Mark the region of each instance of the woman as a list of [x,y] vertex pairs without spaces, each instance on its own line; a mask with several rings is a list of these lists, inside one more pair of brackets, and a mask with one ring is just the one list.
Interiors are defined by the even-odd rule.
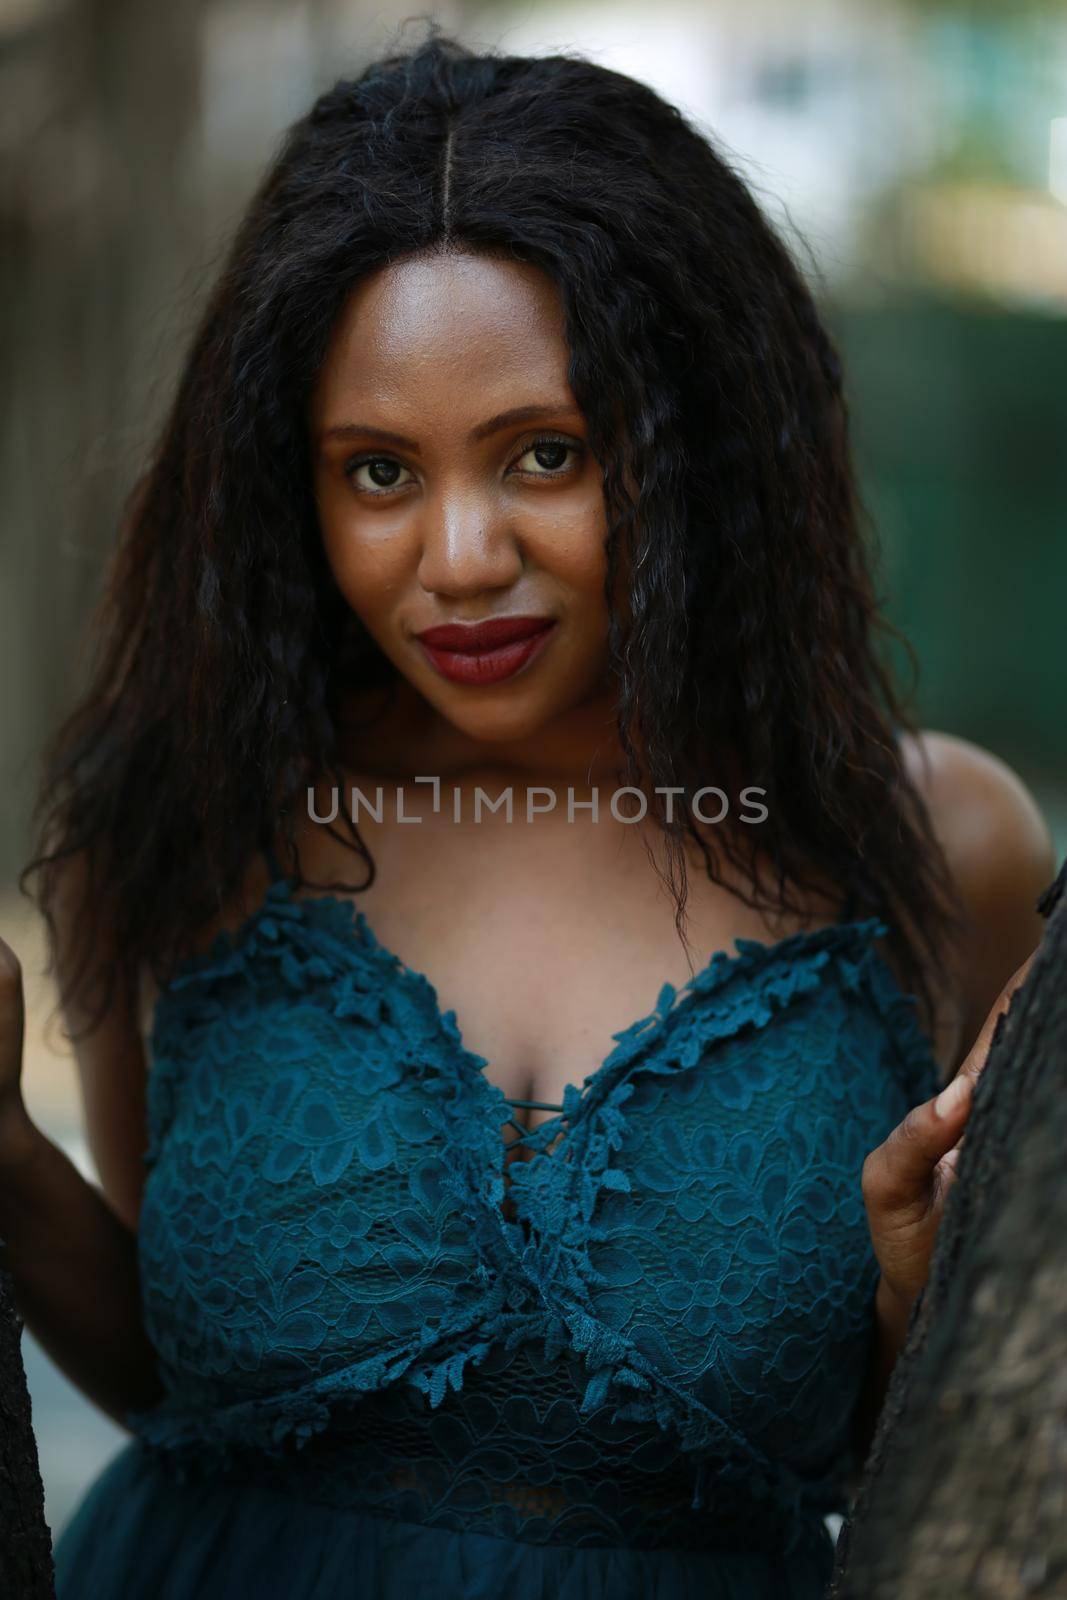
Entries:
[[580,59],[482,56],[438,36],[331,89],[292,130],[245,220],[192,349],[167,427],[122,531],[93,682],[52,753],[42,800],[40,867],[106,1205],[28,1122],[17,1090],[17,968],[9,979],[1,1224],[26,1320],[73,1379],[136,1435],[90,1491],[56,1550],[60,1596],[712,1597],[817,1596],[833,1562],[825,1513],[844,1508],[926,1267],[968,1108],[966,1046],[1041,932],[1033,903],[1053,872],[1047,834],[1029,796],[1001,763],[956,739],[911,733],[877,657],[836,359],[801,278],[739,179],[651,89]]

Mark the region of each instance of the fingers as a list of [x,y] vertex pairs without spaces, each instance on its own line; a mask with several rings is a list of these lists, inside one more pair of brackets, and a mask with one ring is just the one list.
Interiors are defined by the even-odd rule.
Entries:
[[975,1086],[985,1064],[999,1018],[1029,971],[1032,957],[1010,978],[985,1022],[977,1040],[951,1081],[933,1098],[913,1108],[864,1162],[861,1183],[872,1239],[884,1281],[913,1295],[925,1283],[932,1245],[947,1194],[955,1182],[964,1133],[972,1109]]
[[974,1044],[959,1068],[959,1072],[967,1074],[972,1080],[977,1080],[985,1066],[999,1018],[1008,1008],[1016,990],[1025,982],[1036,954],[1035,950],[1016,971],[1004,986],[985,1020]]
[[940,1163],[943,1174],[954,1175],[972,1103],[974,1088],[986,1062],[999,1017],[1007,1009],[1016,990],[1026,980],[1036,952],[1019,967],[1002,989],[974,1044],[951,1081],[931,1100],[911,1109],[887,1140],[868,1155],[863,1170],[863,1191],[867,1204],[876,1209],[923,1208],[929,1205],[934,1174]]
[[938,1165],[943,1169],[945,1169],[954,1177],[956,1173],[962,1142],[962,1137],[941,1159]]
[[975,1078],[961,1070],[939,1093],[932,1101],[934,1115],[940,1124],[958,1118],[961,1111],[969,1111]]
[[[938,1116],[951,1118],[958,1115],[961,1105],[966,1105],[968,1117],[974,1088],[985,1066],[999,1018],[1008,1009],[1015,992],[1027,978],[1036,950],[1016,971],[1005,985],[988,1015],[974,1044],[959,1067],[956,1074],[935,1099],[934,1104]],[[961,1133],[952,1148],[943,1159],[954,1174],[959,1152],[966,1135]]]
[[973,1081],[961,1072],[936,1098],[912,1108],[884,1142],[868,1155],[864,1164],[862,1179],[864,1197],[869,1207],[882,1210],[916,1207],[925,1210],[930,1202],[932,1177],[938,1164],[957,1144],[970,1111]]

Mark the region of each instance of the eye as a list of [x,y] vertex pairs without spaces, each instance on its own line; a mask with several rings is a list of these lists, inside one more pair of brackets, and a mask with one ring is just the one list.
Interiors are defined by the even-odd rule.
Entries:
[[519,469],[531,476],[552,477],[563,476],[570,468],[566,458],[572,455],[576,457],[581,456],[581,447],[570,440],[553,436],[545,436],[532,442],[518,459],[519,463],[532,456],[538,467]]
[[[390,456],[378,454],[356,457],[345,465],[345,475],[362,493],[375,494],[386,493],[392,489],[405,486],[400,475],[408,470]],[[361,480],[357,475],[362,472],[368,474],[368,478]]]

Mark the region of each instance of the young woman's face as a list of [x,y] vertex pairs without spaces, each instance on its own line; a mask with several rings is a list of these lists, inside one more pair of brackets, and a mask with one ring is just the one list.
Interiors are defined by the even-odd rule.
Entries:
[[[563,312],[552,280],[530,265],[471,255],[408,257],[366,279],[351,296],[334,331],[309,410],[316,499],[327,558],[341,593],[386,656],[440,715],[473,739],[519,739],[605,690],[608,612],[603,593],[607,528],[600,469],[587,444],[585,423],[568,384]],[[523,641],[470,651],[471,639],[419,640],[426,629],[522,617],[543,624]]]

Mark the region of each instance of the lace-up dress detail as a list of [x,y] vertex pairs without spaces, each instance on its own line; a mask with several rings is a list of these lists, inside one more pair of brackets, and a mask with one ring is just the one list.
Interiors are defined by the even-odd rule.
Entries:
[[833,1565],[826,1513],[845,1510],[852,1417],[865,1372],[877,1275],[859,1187],[863,1158],[938,1081],[928,1044],[876,946],[882,925],[860,920],[716,955],[681,991],[664,984],[655,1011],[621,1032],[603,1065],[530,1133],[425,979],[384,948],[352,900],[297,893],[277,876],[258,913],[179,969],[158,999],[150,1045],[148,1167],[139,1238],[144,1314],[167,1390],[156,1408],[129,1416],[135,1437],[92,1488],[56,1549],[60,1600],[257,1596],[542,1600],[816,1600]]

